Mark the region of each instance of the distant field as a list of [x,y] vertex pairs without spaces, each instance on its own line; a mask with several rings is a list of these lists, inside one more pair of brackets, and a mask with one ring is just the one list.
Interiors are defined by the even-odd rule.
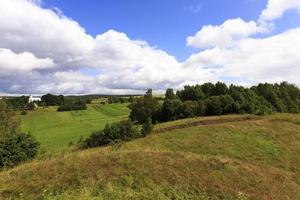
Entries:
[[51,151],[60,150],[68,147],[69,142],[77,142],[81,136],[86,137],[93,131],[103,129],[106,123],[110,123],[126,119],[128,118],[129,110],[127,107],[128,104],[109,104],[105,105],[97,104],[93,104],[89,105],[87,110],[79,111],[61,112],[57,112],[55,107],[43,110],[43,109],[35,111],[30,112],[29,111],[27,115],[21,116],[22,120],[22,130],[27,132],[31,132],[38,140],[41,144],[41,151]]

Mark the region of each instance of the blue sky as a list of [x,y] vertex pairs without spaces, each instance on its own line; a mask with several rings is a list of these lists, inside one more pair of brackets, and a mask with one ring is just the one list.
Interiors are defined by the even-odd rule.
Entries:
[[235,84],[249,86],[262,82],[278,82],[287,81],[300,86],[300,53],[300,0],[83,0],[0,0],[0,94],[42,94],[46,93],[67,94],[124,94],[143,93],[148,87],[161,94],[166,88],[180,89],[187,84],[222,81],[228,84]]
[[[43,6],[48,8],[55,7],[59,8],[66,16],[70,17],[78,22],[86,29],[88,33],[94,36],[107,30],[112,29],[126,33],[131,39],[138,39],[145,40],[153,46],[157,46],[170,54],[175,56],[179,61],[183,61],[195,50],[186,46],[186,36],[195,34],[203,25],[210,24],[218,25],[222,23],[227,19],[240,17],[245,20],[256,20],[260,13],[266,5],[267,0],[173,0],[89,0],[85,1],[63,0],[44,0]],[[294,15],[283,21],[289,20],[289,23],[294,23]],[[281,26],[287,26],[284,22]],[[282,30],[279,26],[278,31]]]

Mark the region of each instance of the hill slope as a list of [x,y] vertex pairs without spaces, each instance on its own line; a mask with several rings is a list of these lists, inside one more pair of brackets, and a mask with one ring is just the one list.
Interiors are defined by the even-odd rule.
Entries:
[[[144,138],[111,147],[93,149],[86,151],[72,153],[45,160],[37,160],[0,173],[0,199],[12,198],[21,199],[267,199],[300,199],[300,115],[284,114],[258,118],[250,116],[233,116],[198,118],[181,120],[158,125],[154,132],[165,131],[161,133],[154,133]],[[206,121],[194,126],[197,121]],[[188,123],[191,127],[183,128]],[[229,120],[234,118],[239,120]]]

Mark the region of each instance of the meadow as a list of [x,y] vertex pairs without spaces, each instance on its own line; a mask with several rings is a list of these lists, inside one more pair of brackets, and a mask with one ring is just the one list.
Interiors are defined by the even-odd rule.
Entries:
[[11,169],[0,172],[0,199],[49,199],[169,199],[193,199],[212,200],[216,199],[239,200],[265,200],[300,199],[300,114],[275,114],[270,116],[259,117],[251,115],[233,115],[214,117],[202,117],[179,120],[156,125],[153,133],[144,138],[138,139],[118,145],[67,153],[49,158],[39,158]]
[[30,111],[25,115],[21,115],[22,127],[22,131],[29,132],[37,138],[41,145],[41,152],[51,152],[63,150],[68,148],[69,144],[75,143],[82,137],[87,137],[91,132],[103,129],[106,124],[127,119],[129,113],[128,104],[109,104],[103,105],[99,103],[89,104],[87,110],[60,112],[56,111],[57,107],[52,107]]

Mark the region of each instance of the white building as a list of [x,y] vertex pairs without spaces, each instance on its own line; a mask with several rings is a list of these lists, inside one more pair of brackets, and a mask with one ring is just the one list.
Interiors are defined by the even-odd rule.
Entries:
[[41,101],[41,96],[34,96],[30,95],[29,99],[29,103],[34,102]]

